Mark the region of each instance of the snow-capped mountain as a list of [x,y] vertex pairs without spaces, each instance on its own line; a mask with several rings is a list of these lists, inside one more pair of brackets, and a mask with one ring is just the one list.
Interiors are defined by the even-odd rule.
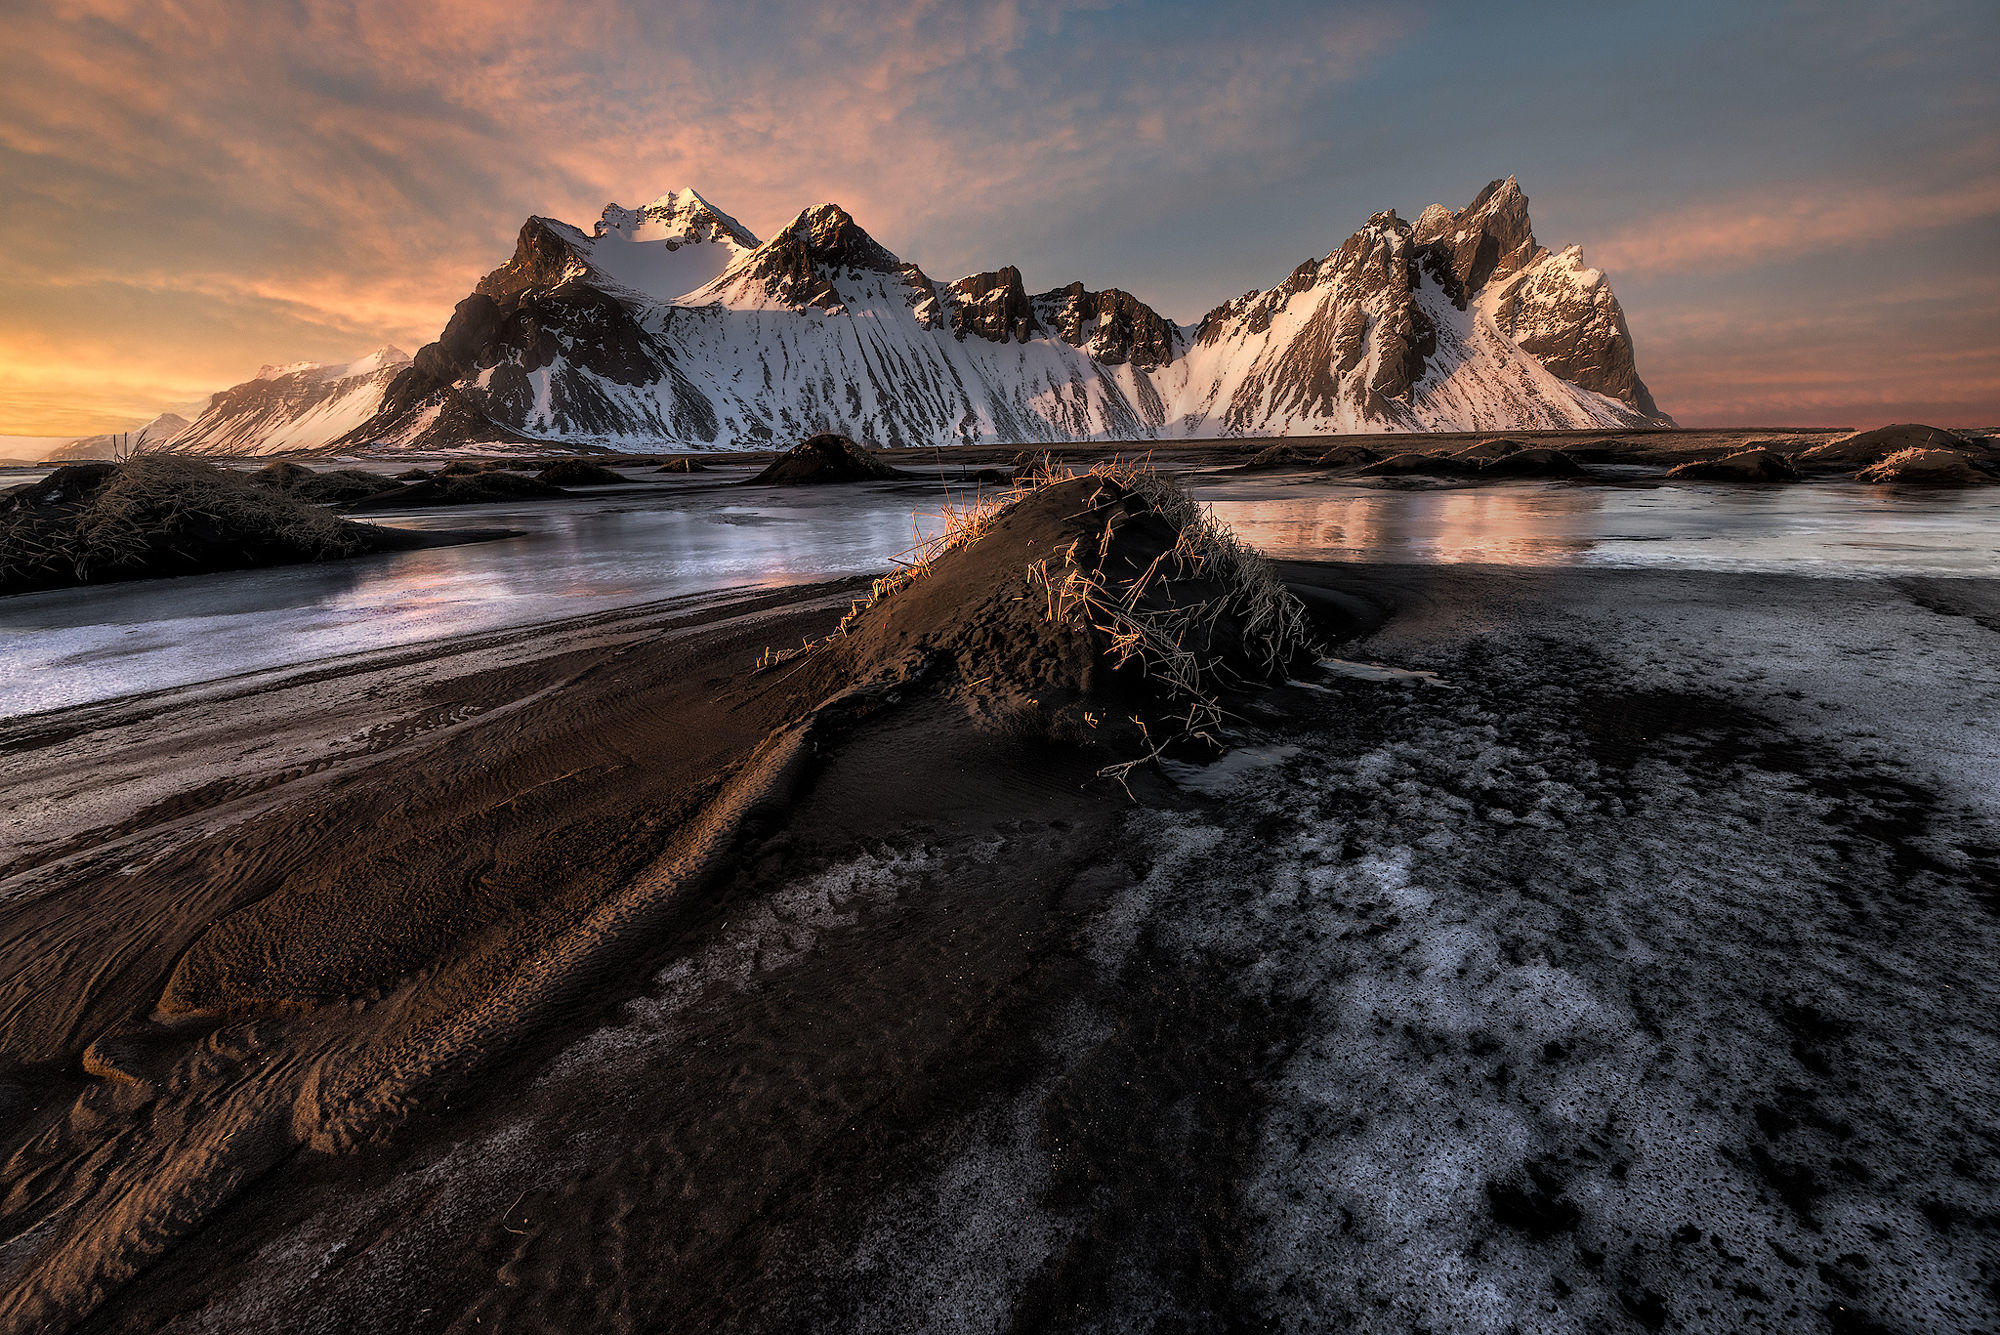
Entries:
[[320,367],[288,368],[220,395],[176,446],[238,453],[338,445],[440,447],[479,442],[557,441],[637,449],[755,447],[833,429],[882,446],[1405,430],[1488,430],[1668,424],[1637,374],[1623,313],[1607,282],[1573,247],[1552,255],[1535,241],[1523,192],[1510,176],[1456,211],[1432,204],[1413,223],[1384,211],[1327,256],[1305,262],[1277,286],[1224,303],[1194,325],[1177,326],[1131,293],[1076,284],[1030,295],[1012,266],[940,284],[881,245],[835,204],[806,209],[766,242],[689,189],[637,209],[609,205],[591,231],[537,216],[522,226],[514,256],[461,302],[439,338],[398,369],[382,361],[347,385]]
[[299,363],[262,367],[255,378],[213,395],[198,416],[164,444],[175,453],[230,455],[259,454],[319,449],[347,435],[378,413],[390,384],[412,361],[408,355],[392,347],[385,347],[349,363]]
[[48,452],[43,459],[48,462],[114,459],[125,453],[159,449],[168,446],[173,439],[190,425],[187,417],[175,412],[165,412],[133,432],[104,434],[71,440]]

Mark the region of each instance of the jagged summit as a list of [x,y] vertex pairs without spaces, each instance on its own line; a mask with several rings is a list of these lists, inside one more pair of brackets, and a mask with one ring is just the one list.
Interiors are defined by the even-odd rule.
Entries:
[[754,249],[759,243],[756,237],[732,216],[719,209],[691,187],[667,192],[652,202],[634,210],[614,203],[607,204],[592,236],[599,238],[614,232],[629,241],[705,242],[725,239],[744,249]]
[[845,209],[834,203],[824,203],[803,210],[772,239],[771,246],[783,243],[801,245],[814,262],[847,268],[891,272],[901,270],[903,262],[866,232]]
[[[1573,246],[1552,254],[1537,242],[1519,181],[1495,179],[1458,210],[1432,203],[1411,219],[1382,209],[1322,257],[1307,259],[1275,286],[1247,293],[1180,328],[1132,293],[1075,282],[1033,294],[1013,265],[939,284],[876,240],[839,204],[806,207],[763,243],[693,190],[674,190],[638,210],[611,205],[591,232],[546,217],[527,220],[511,260],[482,279],[434,341],[399,371],[375,371],[376,410],[339,439],[345,446],[541,440],[642,448],[760,446],[832,430],[879,447],[998,439],[1017,442],[1398,430],[1494,430],[1644,426],[1666,422],[1637,373],[1623,313],[1605,277]],[[238,394],[262,414],[272,401]]]

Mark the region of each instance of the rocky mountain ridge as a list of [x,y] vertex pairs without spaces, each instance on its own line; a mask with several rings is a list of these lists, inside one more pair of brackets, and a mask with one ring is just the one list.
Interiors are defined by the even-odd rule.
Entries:
[[1552,253],[1536,242],[1523,191],[1512,176],[1488,185],[1462,210],[1430,205],[1413,223],[1385,210],[1324,257],[1305,261],[1278,285],[1221,304],[1192,325],[1177,325],[1130,292],[1071,284],[1031,294],[1013,265],[941,283],[885,247],[837,204],[808,207],[766,241],[689,189],[633,210],[610,204],[590,232],[550,218],[528,218],[511,257],[461,301],[438,338],[401,366],[379,366],[328,407],[306,389],[318,372],[292,368],[222,393],[175,446],[220,452],[546,442],[642,449],[755,448],[832,430],[884,446],[1374,431],[1611,428],[1669,424],[1639,376],[1623,312],[1602,273],[1587,267],[1577,246]]

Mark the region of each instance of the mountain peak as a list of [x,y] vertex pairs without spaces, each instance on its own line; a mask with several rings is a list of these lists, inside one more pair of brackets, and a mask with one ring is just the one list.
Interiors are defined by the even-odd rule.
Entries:
[[1451,276],[1447,286],[1460,305],[1492,278],[1517,272],[1533,262],[1540,250],[1533,233],[1526,196],[1512,174],[1485,186],[1466,207],[1446,218],[1438,205],[1426,209],[1412,237],[1419,246],[1432,246]]
[[903,262],[872,238],[841,205],[824,203],[803,210],[772,239],[771,246],[783,243],[800,245],[812,261],[839,267],[887,272],[900,271]]
[[593,234],[598,239],[614,232],[629,241],[703,242],[725,240],[748,250],[758,245],[757,239],[733,217],[717,208],[697,191],[690,187],[669,191],[640,208],[627,208],[615,203],[607,204]]

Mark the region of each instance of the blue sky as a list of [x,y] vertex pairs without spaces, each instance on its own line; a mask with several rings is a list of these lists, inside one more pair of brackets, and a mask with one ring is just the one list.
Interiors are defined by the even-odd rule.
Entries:
[[0,432],[44,434],[116,428],[249,375],[263,362],[349,358],[384,342],[421,345],[533,212],[588,223],[608,200],[632,204],[689,184],[763,234],[809,203],[839,201],[883,242],[941,279],[1015,262],[1033,285],[1121,285],[1183,322],[1334,247],[1375,209],[1464,204],[1490,178],[1518,175],[1544,245],[1582,244],[1625,302],[1645,376],[1666,408],[1687,423],[2000,423],[2000,7],[1990,3],[1581,5],[831,4],[286,3],[233,0],[0,0],[0,245]]

